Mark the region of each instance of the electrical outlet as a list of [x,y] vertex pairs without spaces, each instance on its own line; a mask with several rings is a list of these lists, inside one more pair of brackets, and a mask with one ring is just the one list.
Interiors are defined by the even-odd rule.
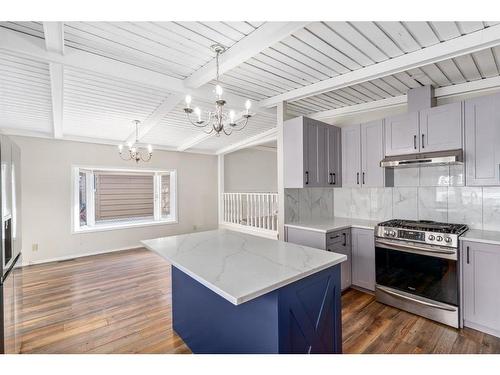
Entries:
[[39,244],[35,243],[33,244],[32,245],[32,251],[34,252],[38,251],[38,245]]

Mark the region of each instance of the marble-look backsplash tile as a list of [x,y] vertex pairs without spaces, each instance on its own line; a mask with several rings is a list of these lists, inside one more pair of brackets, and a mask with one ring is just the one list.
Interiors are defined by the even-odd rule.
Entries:
[[418,210],[417,187],[399,187],[393,189],[393,212],[394,218],[416,220],[418,217]]
[[[474,229],[493,230],[500,231],[500,187],[474,187],[454,186],[453,180],[460,182],[463,177],[463,169],[458,169],[450,173],[448,183],[453,186],[400,186],[392,188],[325,188],[285,189],[285,222],[293,222],[298,220],[327,219],[334,217],[350,217],[382,221],[392,218],[419,220],[431,220],[456,223],[463,223]],[[412,179],[417,175],[421,182],[433,184],[445,181],[446,172],[444,168],[438,171],[408,174],[403,178]]]

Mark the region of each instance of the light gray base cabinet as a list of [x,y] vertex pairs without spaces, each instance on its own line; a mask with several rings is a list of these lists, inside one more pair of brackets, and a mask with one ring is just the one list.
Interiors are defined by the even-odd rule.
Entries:
[[463,280],[462,284],[463,288],[463,318],[465,326],[475,329],[500,337],[500,245],[487,244],[469,241],[462,241],[462,274]]
[[352,228],[351,232],[352,242],[352,284],[371,291],[375,291],[375,254],[374,231],[367,229]]
[[285,238],[287,242],[329,251],[346,255],[347,257],[347,261],[341,264],[341,289],[344,290],[350,286],[351,286],[351,229],[346,229],[324,233],[311,230],[297,228],[285,227]]

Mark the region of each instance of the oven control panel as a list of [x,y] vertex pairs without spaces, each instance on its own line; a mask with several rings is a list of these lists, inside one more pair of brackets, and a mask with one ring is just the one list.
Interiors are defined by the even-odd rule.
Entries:
[[375,234],[378,237],[396,239],[423,243],[448,247],[458,247],[458,239],[457,235],[451,234],[430,232],[414,230],[393,228],[389,227],[377,226]]

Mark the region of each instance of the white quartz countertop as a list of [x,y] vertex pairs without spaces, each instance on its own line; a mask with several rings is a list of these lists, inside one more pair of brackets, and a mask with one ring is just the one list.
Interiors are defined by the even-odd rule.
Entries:
[[319,232],[326,233],[333,231],[338,230],[349,228],[374,229],[378,222],[369,220],[336,217],[332,219],[312,220],[299,221],[292,223],[285,224],[286,227],[302,229],[315,231]]
[[218,294],[235,305],[243,303],[270,292],[298,280],[345,261],[348,258],[344,255],[276,240],[268,239],[229,230],[220,229],[216,230],[141,241],[147,248],[156,252],[176,267],[214,292]]
[[473,230],[469,230],[459,238],[462,240],[485,243],[489,244],[500,245],[500,231],[489,231],[477,230],[471,229]]

